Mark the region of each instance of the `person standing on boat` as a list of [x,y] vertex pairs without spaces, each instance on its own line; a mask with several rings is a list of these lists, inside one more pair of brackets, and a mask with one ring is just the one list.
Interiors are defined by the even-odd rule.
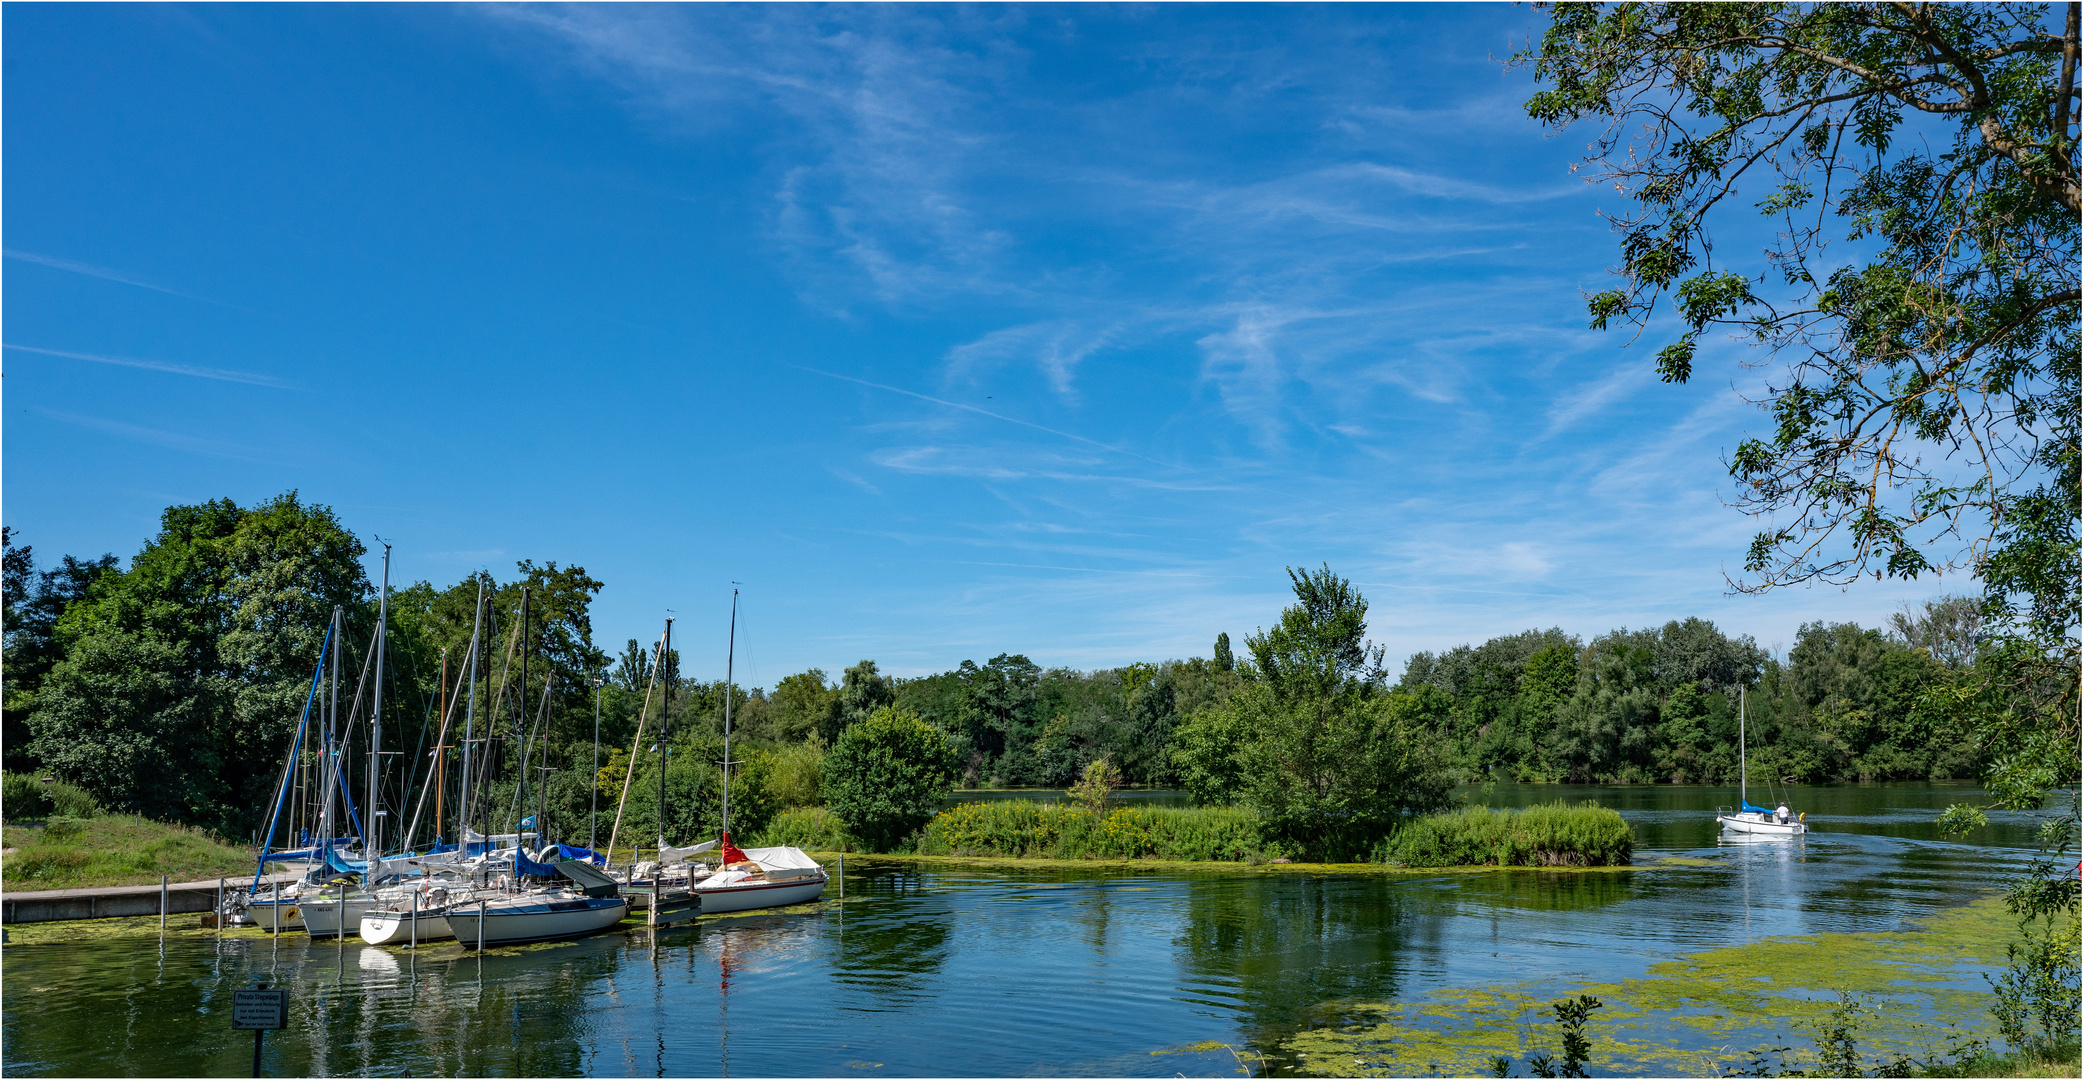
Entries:
[[1790,819],[1790,811],[1788,806],[1782,801],[1777,807],[1775,814],[1778,822],[1783,825],[1788,824]]

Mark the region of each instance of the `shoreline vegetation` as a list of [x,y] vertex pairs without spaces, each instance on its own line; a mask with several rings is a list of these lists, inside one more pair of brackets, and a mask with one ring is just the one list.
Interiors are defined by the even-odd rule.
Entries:
[[[1301,854],[1277,843],[1262,843],[1260,815],[1245,807],[1125,807],[1097,810],[1077,805],[1009,799],[966,803],[944,810],[928,821],[905,848],[878,855],[1077,863],[1109,861],[1260,865],[1290,862]],[[1477,866],[1563,868],[1626,866],[1633,860],[1634,831],[1616,811],[1587,802],[1574,806],[1555,803],[1521,809],[1474,807],[1413,816],[1376,844],[1365,863],[1404,869],[1433,869]],[[788,844],[809,851],[865,853],[835,814],[820,806],[781,811],[752,841],[759,846]],[[1361,860],[1310,863],[1316,866],[1352,866]]]
[[241,883],[255,872],[255,849],[228,843],[199,829],[153,821],[132,815],[106,815],[86,818],[55,816],[34,824],[9,821],[4,830],[6,853],[0,856],[0,891],[13,892],[158,884],[162,876],[175,883],[225,877]]

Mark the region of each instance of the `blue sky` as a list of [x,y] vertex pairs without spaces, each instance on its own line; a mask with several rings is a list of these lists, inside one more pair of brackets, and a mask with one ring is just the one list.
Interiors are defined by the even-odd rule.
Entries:
[[1197,654],[1272,621],[1287,595],[1283,566],[1326,562],[1361,585],[1391,658],[1540,625],[1589,634],[1696,614],[1783,648],[1803,620],[1879,620],[1938,582],[1729,595],[1753,522],[1727,507],[1722,455],[1766,419],[1746,404],[1739,346],[1712,346],[1690,386],[1657,383],[1651,338],[1587,331],[1579,290],[1602,287],[1615,244],[1598,212],[1615,198],[1570,173],[1590,131],[1551,137],[1523,116],[1531,77],[1501,64],[1541,16],[1508,6],[873,8],[9,5],[5,11],[5,520],[43,556],[136,552],[166,504],[227,496],[247,504],[292,488],[395,544],[394,580],[447,582],[524,557],[582,565],[609,584],[596,605],[596,639],[652,638],[669,608],[691,669],[720,676],[730,581],[743,582],[742,677],[763,685],[812,664],[835,672],[863,656],[910,675],[1011,651],[1078,668]]

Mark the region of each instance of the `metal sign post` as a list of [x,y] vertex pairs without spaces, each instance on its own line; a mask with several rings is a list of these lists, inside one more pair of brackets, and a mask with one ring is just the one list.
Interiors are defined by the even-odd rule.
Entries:
[[253,1076],[262,1076],[262,1059],[264,1035],[267,1030],[280,1030],[287,1026],[288,991],[284,989],[268,989],[267,983],[261,983],[258,989],[234,991],[233,1010],[233,1025],[235,1030],[253,1030],[255,1034]]

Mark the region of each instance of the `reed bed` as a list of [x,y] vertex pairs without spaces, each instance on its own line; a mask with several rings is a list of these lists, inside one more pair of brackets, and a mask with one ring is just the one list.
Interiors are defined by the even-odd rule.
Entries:
[[1010,800],[964,804],[943,812],[930,821],[917,838],[918,854],[1065,859],[1148,859],[1186,861],[1243,861],[1260,857],[1262,845],[1257,832],[1257,816],[1248,810],[1226,807],[1180,808],[1122,808],[1101,815],[1083,807]]
[[1473,807],[1410,820],[1377,847],[1376,860],[1402,866],[1433,867],[1482,865],[1575,867],[1628,865],[1632,857],[1633,830],[1616,811],[1590,802],[1574,806],[1559,802],[1516,810]]

